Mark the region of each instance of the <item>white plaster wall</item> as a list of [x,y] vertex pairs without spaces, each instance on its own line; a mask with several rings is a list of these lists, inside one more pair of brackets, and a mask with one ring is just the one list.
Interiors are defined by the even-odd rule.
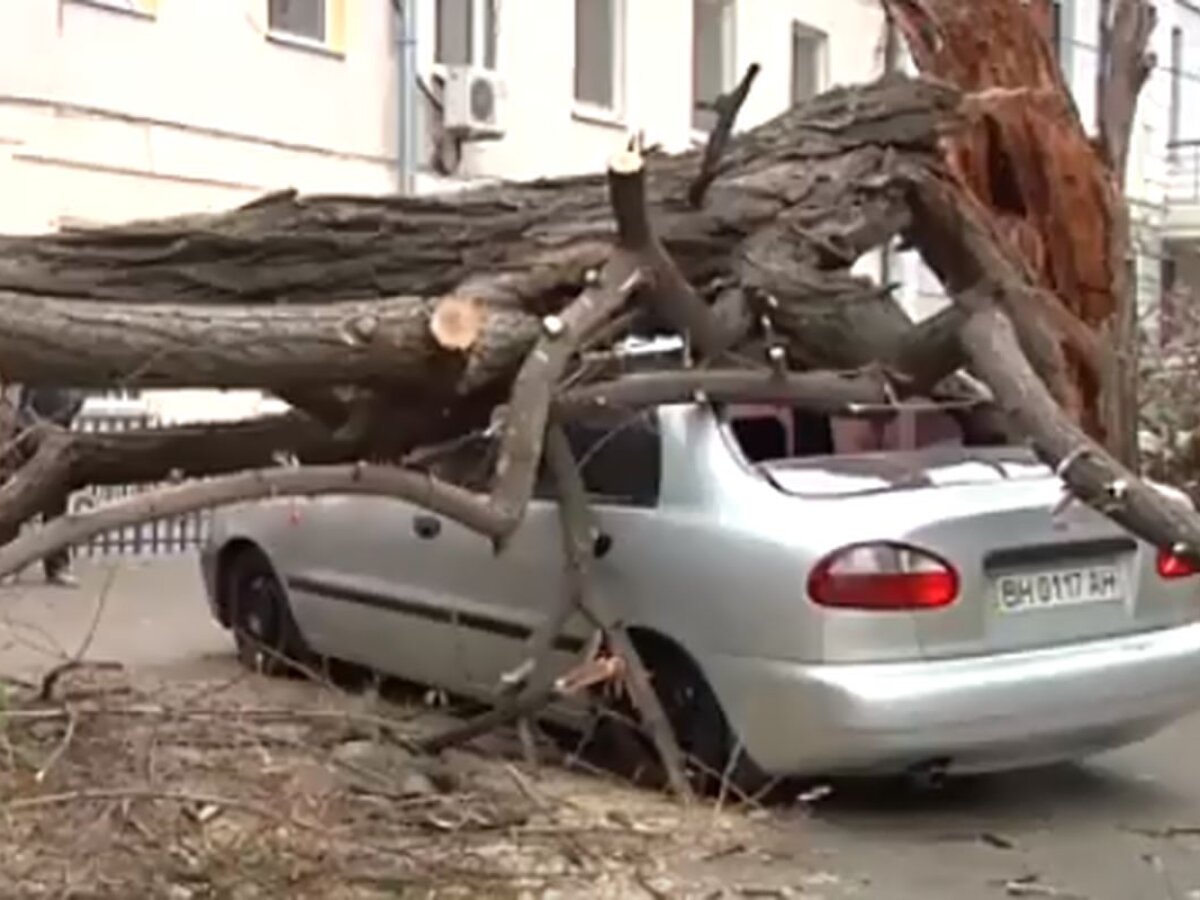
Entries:
[[[624,110],[605,121],[581,116],[573,101],[574,7],[572,0],[502,0],[499,15],[497,68],[507,87],[507,131],[503,140],[468,144],[454,179],[429,179],[431,185],[489,177],[523,178],[599,171],[630,132],[643,130],[647,144],[660,144],[670,152],[687,149],[699,139],[691,127],[692,79],[692,0],[625,0]],[[735,9],[735,75],[756,61],[762,70],[740,115],[738,128],[752,127],[784,111],[790,104],[792,22],[800,22],[828,34],[827,86],[873,78],[881,71],[882,14],[875,0],[840,0],[834,3],[815,3],[810,0],[738,0]],[[434,0],[424,0],[420,13],[420,69],[429,81],[440,71],[434,63]]]
[[395,188],[396,106],[395,57],[390,4],[376,0],[346,0],[345,54],[324,53],[267,40],[265,0],[159,0],[156,18],[135,17],[74,0],[6,0],[0,4],[0,181],[6,201],[0,208],[0,229],[26,231],[52,226],[64,218],[108,221],[230,206],[268,190],[292,186],[308,191],[387,191]]

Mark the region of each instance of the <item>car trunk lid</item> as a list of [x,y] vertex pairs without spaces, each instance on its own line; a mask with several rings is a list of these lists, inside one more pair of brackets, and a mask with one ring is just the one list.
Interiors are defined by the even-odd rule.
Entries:
[[938,446],[920,450],[772,461],[757,466],[780,493],[828,506],[829,539],[835,542],[853,534],[857,540],[901,541],[937,554],[958,569],[961,587],[959,599],[951,606],[911,613],[922,656],[943,657],[1021,650],[1172,626],[1193,618],[1197,610],[1195,581],[1164,582],[1155,570],[1155,552],[1100,513],[1076,501],[1064,504],[1065,485],[1028,450],[1018,447],[984,448]]

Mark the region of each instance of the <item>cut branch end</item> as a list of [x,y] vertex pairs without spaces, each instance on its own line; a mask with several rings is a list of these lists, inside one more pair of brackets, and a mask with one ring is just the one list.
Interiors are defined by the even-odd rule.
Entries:
[[452,295],[443,298],[436,304],[430,320],[430,332],[440,347],[449,351],[464,352],[473,347],[483,331],[487,316],[485,305],[475,298]]

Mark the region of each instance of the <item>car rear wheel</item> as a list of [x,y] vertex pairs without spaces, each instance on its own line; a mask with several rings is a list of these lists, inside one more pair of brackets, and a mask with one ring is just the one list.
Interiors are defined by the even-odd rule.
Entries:
[[[685,757],[690,780],[695,790],[703,794],[718,794],[724,787],[746,797],[757,797],[771,781],[745,752],[701,670],[686,652],[664,639],[643,634],[636,641],[639,653],[648,668],[652,683]],[[628,700],[622,698],[620,714],[629,715]],[[641,741],[653,752],[644,734]]]
[[270,675],[279,675],[297,672],[296,663],[307,663],[312,655],[295,625],[284,589],[265,555],[254,547],[237,550],[228,564],[224,579],[229,624],[234,634],[239,661],[248,668]]

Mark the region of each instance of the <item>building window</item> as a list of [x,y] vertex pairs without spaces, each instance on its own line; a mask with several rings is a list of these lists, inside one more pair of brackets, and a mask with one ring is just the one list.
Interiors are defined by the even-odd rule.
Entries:
[[711,130],[716,121],[715,102],[721,94],[729,90],[733,83],[735,62],[734,25],[734,8],[731,0],[693,0],[693,103],[692,124],[694,128],[703,131]]
[[327,38],[327,13],[325,0],[269,0],[268,15],[268,26],[270,31],[302,38],[319,43],[325,43]]
[[[613,410],[590,413],[584,419],[573,419],[563,424],[564,432],[576,460],[590,500],[599,505],[653,508],[658,504],[662,475],[662,442],[657,417],[654,413]],[[541,499],[558,499],[556,482],[547,464],[542,461],[534,494]]]
[[792,69],[791,102],[793,106],[808,101],[820,93],[823,88],[827,39],[824,33],[800,23],[794,23],[792,37]]
[[575,55],[574,96],[578,104],[616,114],[620,110],[623,62],[622,32],[623,20],[622,0],[575,0]]
[[497,47],[497,19],[496,0],[437,0],[435,30],[435,62],[444,65],[479,65],[489,69],[496,69]]

